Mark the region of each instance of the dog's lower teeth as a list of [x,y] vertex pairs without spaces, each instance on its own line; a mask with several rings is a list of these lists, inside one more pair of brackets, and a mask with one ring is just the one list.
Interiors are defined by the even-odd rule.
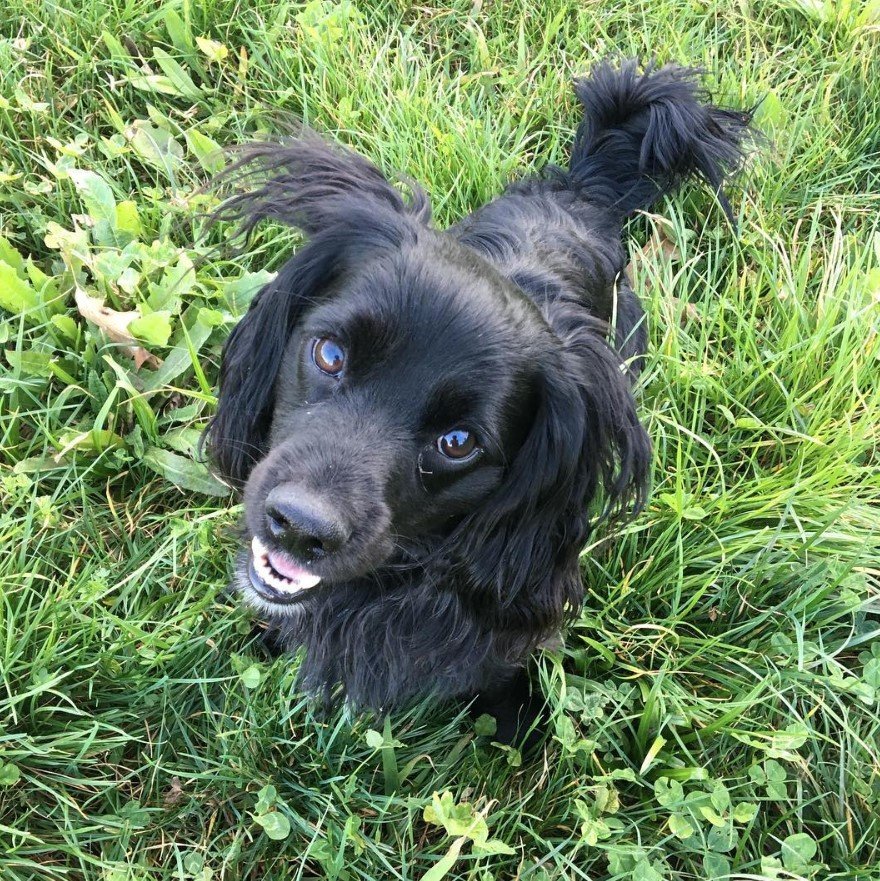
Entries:
[[297,593],[315,585],[320,579],[303,571],[304,578],[302,583],[279,573],[272,565],[269,560],[269,549],[255,536],[252,541],[252,557],[254,569],[261,580],[267,585],[281,593],[290,594]]

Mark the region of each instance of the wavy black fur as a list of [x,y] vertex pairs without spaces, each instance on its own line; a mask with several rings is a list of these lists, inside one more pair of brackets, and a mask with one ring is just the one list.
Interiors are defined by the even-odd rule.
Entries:
[[[604,63],[574,88],[585,110],[568,167],[511,185],[503,195],[443,233],[430,226],[428,201],[419,188],[408,201],[368,161],[306,132],[286,143],[249,146],[228,177],[245,186],[219,212],[223,218],[240,218],[247,232],[264,217],[298,227],[310,238],[257,297],[224,348],[219,408],[206,436],[212,457],[225,478],[245,488],[245,531],[323,579],[284,606],[270,602],[250,575],[248,550],[241,555],[235,580],[246,600],[265,616],[282,646],[305,648],[301,671],[303,686],[330,696],[341,692],[357,707],[390,708],[430,692],[439,697],[482,696],[511,736],[524,697],[522,668],[530,653],[579,611],[583,595],[578,559],[598,516],[630,514],[642,507],[647,492],[651,445],[637,415],[631,387],[647,345],[643,312],[623,273],[622,222],[689,177],[705,179],[730,213],[720,183],[739,163],[750,114],[713,107],[699,90],[696,72],[671,65],[641,72],[632,60],[617,68]],[[444,458],[433,438],[462,424],[477,437],[483,451],[463,464]],[[341,379],[328,378],[313,364],[314,339],[330,336],[347,354]],[[303,536],[312,541],[319,527],[346,537],[341,546],[302,558]],[[280,532],[266,514],[279,498],[292,518]]]

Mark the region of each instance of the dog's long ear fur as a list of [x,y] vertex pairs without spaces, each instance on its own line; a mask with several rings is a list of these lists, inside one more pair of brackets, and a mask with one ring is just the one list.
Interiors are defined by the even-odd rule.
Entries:
[[247,236],[262,219],[271,219],[299,229],[311,237],[347,218],[350,224],[355,218],[378,211],[381,215],[399,218],[408,215],[426,223],[430,218],[430,205],[424,192],[410,180],[406,182],[411,197],[408,203],[371,162],[358,154],[327,142],[311,130],[304,128],[295,137],[282,143],[252,143],[236,149],[239,159],[217,179],[217,185],[232,183],[243,191],[225,201],[213,215],[215,220],[232,220],[240,224],[241,231]]
[[374,166],[360,155],[328,144],[308,130],[282,144],[254,144],[240,149],[240,159],[219,179],[218,184],[231,183],[243,191],[226,200],[214,214],[212,219],[236,222],[246,237],[263,218],[300,228],[311,240],[282,267],[279,274],[256,295],[248,311],[227,340],[223,350],[218,410],[206,433],[207,451],[222,475],[233,485],[242,485],[255,464],[263,456],[271,425],[275,381],[286,341],[308,307],[318,301],[331,282],[379,249],[400,246],[431,213],[424,192],[411,186],[412,199],[408,203]]
[[601,322],[581,319],[570,323],[560,335],[562,346],[560,361],[546,365],[535,423],[501,487],[489,504],[466,520],[456,532],[452,553],[463,569],[471,590],[492,592],[509,628],[531,630],[537,639],[557,629],[567,616],[577,612],[583,595],[577,560],[592,528],[591,510],[601,498],[603,518],[639,511],[647,494],[651,443],[636,414],[629,381],[615,352],[605,343]]

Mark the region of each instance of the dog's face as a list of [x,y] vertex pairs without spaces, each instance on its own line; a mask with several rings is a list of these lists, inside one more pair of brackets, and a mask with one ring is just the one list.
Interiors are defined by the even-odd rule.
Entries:
[[426,230],[418,243],[378,253],[324,289],[318,303],[304,311],[286,342],[276,378],[267,453],[252,471],[245,487],[246,520],[255,560],[247,560],[246,592],[266,603],[288,604],[300,601],[318,577],[323,588],[373,572],[387,562],[414,555],[416,547],[445,539],[467,515],[479,509],[499,486],[535,420],[541,359],[552,359],[553,337],[537,310],[502,277],[462,247]]
[[222,368],[220,406],[207,436],[214,461],[227,478],[243,486],[249,547],[241,557],[237,582],[250,603],[271,614],[289,614],[343,583],[369,577],[382,584],[382,572],[409,570],[443,589],[467,592],[474,606],[506,608],[519,601],[531,631],[559,623],[564,605],[575,608],[581,596],[576,557],[588,534],[590,502],[603,489],[608,509],[643,494],[649,445],[635,414],[627,377],[604,340],[604,329],[577,306],[546,316],[484,256],[428,226],[426,203],[417,197],[410,207],[371,164],[308,136],[285,148],[257,148],[247,160],[272,175],[268,183],[227,203],[251,225],[267,215],[303,229],[311,238],[258,296],[226,344]]

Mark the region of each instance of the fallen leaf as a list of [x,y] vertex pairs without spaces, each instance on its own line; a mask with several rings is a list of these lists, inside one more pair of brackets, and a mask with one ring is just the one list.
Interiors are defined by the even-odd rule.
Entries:
[[[669,238],[661,228],[657,228],[651,237],[642,248],[633,253],[630,263],[624,270],[628,281],[633,285],[633,271],[635,267],[650,261],[677,261],[681,260],[681,254],[675,243]],[[700,312],[692,302],[685,302],[682,324],[700,320]],[[652,282],[650,276],[646,274],[642,279],[642,289],[646,292],[650,289]],[[680,299],[673,297],[672,301],[677,307],[680,303]]]
[[[681,324],[686,324],[688,320],[691,321],[698,321],[701,317],[699,311],[694,303],[687,301],[684,305],[684,315]],[[681,299],[674,296],[671,300],[673,304],[677,306],[681,304]]]
[[172,778],[170,787],[164,796],[164,802],[166,806],[170,806],[179,802],[183,796],[183,791],[180,778],[176,776],[172,777]]
[[137,344],[137,340],[129,333],[128,328],[132,321],[141,317],[139,310],[121,311],[114,310],[104,305],[102,300],[90,296],[80,288],[76,288],[75,297],[78,310],[85,319],[99,328],[114,342],[123,344],[125,349],[134,360],[136,369],[146,364],[157,369],[163,361]]
[[[647,261],[659,259],[669,261],[680,260],[681,255],[676,245],[665,233],[661,228],[657,228],[651,237],[642,248],[633,253],[630,264],[624,270],[628,280],[632,285],[633,279],[633,267],[642,264]],[[643,287],[647,290],[650,286],[650,279],[646,277],[643,281]]]

